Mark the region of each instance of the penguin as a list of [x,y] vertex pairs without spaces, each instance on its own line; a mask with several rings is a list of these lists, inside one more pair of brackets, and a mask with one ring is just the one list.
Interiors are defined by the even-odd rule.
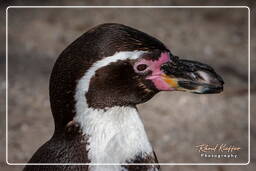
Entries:
[[223,91],[224,81],[211,66],[198,62],[180,58],[172,54],[170,50],[159,40],[143,32],[125,25],[116,23],[106,23],[97,26],[86,32],[73,42],[60,54],[55,63],[50,77],[49,94],[52,113],[55,125],[53,136],[37,150],[28,163],[35,163],[44,165],[26,165],[24,171],[106,171],[160,171],[157,158],[150,143],[136,106],[149,100],[160,91],[182,91],[201,94],[219,93]]

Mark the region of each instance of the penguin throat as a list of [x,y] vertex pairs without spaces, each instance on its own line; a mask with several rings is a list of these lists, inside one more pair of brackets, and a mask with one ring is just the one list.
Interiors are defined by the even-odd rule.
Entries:
[[75,116],[74,120],[79,123],[81,127],[84,134],[89,137],[86,148],[88,152],[88,157],[92,163],[125,163],[132,160],[138,156],[141,158],[145,158],[153,155],[153,151],[148,139],[142,122],[136,109],[132,107],[114,107],[103,110],[101,109],[95,109],[89,108],[83,113]]

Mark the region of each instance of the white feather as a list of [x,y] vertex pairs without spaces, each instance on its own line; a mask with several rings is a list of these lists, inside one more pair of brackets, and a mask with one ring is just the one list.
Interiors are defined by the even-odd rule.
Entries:
[[[132,159],[137,155],[142,154],[146,156],[152,154],[152,148],[149,142],[142,122],[138,114],[136,109],[132,107],[113,107],[106,110],[88,109],[86,114],[77,116],[75,119],[80,123],[84,133],[86,133],[89,137],[87,149],[88,151],[88,156],[92,163],[124,163]],[[95,170],[99,171],[100,166],[92,166]],[[114,168],[117,168],[118,171],[121,169],[121,166],[117,167],[116,166],[110,170],[115,171]]]

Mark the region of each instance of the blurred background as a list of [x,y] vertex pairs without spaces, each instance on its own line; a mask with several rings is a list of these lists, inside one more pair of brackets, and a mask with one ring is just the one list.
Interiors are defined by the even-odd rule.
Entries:
[[[247,8],[224,9],[216,8],[184,8],[154,9],[150,8],[124,9],[99,9],[95,8],[71,9],[18,9],[10,8],[8,12],[8,36],[9,46],[8,55],[9,68],[8,144],[8,162],[13,163],[26,163],[36,150],[51,137],[54,125],[50,109],[48,91],[49,77],[54,63],[60,53],[74,40],[89,29],[99,24],[111,22],[121,23],[133,27],[149,34],[159,39],[176,55],[184,58],[196,60],[210,64],[225,80],[224,93],[212,95],[199,95],[177,92],[160,93],[147,103],[138,106],[150,140],[158,157],[160,163],[211,163],[215,162],[238,163],[246,163],[248,159],[248,12]],[[241,147],[240,151],[234,153],[239,155],[239,159],[216,159],[202,158],[195,147],[200,144],[225,144]],[[5,137],[5,122],[5,57],[4,41],[1,41],[0,91],[1,95],[0,106],[1,137]],[[162,166],[162,171],[175,170],[216,170],[220,171],[233,170],[252,170],[251,166]],[[5,139],[1,138],[0,159],[0,168],[6,170],[21,170],[23,166],[9,167],[5,165]],[[11,1],[3,6],[11,5],[57,5],[50,1],[46,4],[46,1],[33,1],[23,4],[19,1]],[[159,5],[156,3],[144,4],[140,1],[118,3],[110,0],[108,5]],[[255,122],[251,122],[251,144],[256,144]],[[97,2],[85,4],[80,1],[76,4],[70,4],[66,1],[61,1],[60,5],[105,5]],[[256,81],[251,79],[251,97],[255,99],[256,91]],[[182,5],[179,0],[174,0],[165,5]],[[1,27],[0,33],[1,37],[5,37],[5,29]],[[256,153],[252,151],[251,162],[255,162]],[[232,5],[231,1],[224,0],[222,5]],[[251,76],[256,74],[255,67],[251,67]],[[255,44],[252,44],[251,53],[255,54]],[[255,29],[256,23],[252,20],[251,29]],[[251,64],[255,66],[255,58],[251,57]],[[190,2],[183,5],[201,5]],[[255,34],[252,33],[251,40],[255,42]],[[202,5],[213,5],[204,2],[200,1]],[[1,17],[1,23],[6,22]],[[161,0],[159,6],[163,4]]]

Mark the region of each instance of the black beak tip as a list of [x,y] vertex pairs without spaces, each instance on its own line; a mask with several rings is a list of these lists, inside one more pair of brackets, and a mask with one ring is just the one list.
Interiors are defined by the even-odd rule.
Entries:
[[222,77],[217,74],[216,73],[217,79],[223,87],[224,84],[224,81]]
[[207,89],[205,93],[210,94],[221,93],[223,90],[223,86],[218,86],[214,88],[211,88]]
[[224,83],[223,81],[223,84],[216,86],[207,86],[202,88],[201,91],[197,92],[194,93],[198,94],[214,94],[221,93],[224,89],[223,85]]
[[207,84],[202,85],[202,88],[200,94],[210,94],[221,93],[223,91],[224,87],[224,82],[223,78],[219,75],[213,70],[212,73],[213,73],[212,76],[212,81],[208,81],[210,82]]

